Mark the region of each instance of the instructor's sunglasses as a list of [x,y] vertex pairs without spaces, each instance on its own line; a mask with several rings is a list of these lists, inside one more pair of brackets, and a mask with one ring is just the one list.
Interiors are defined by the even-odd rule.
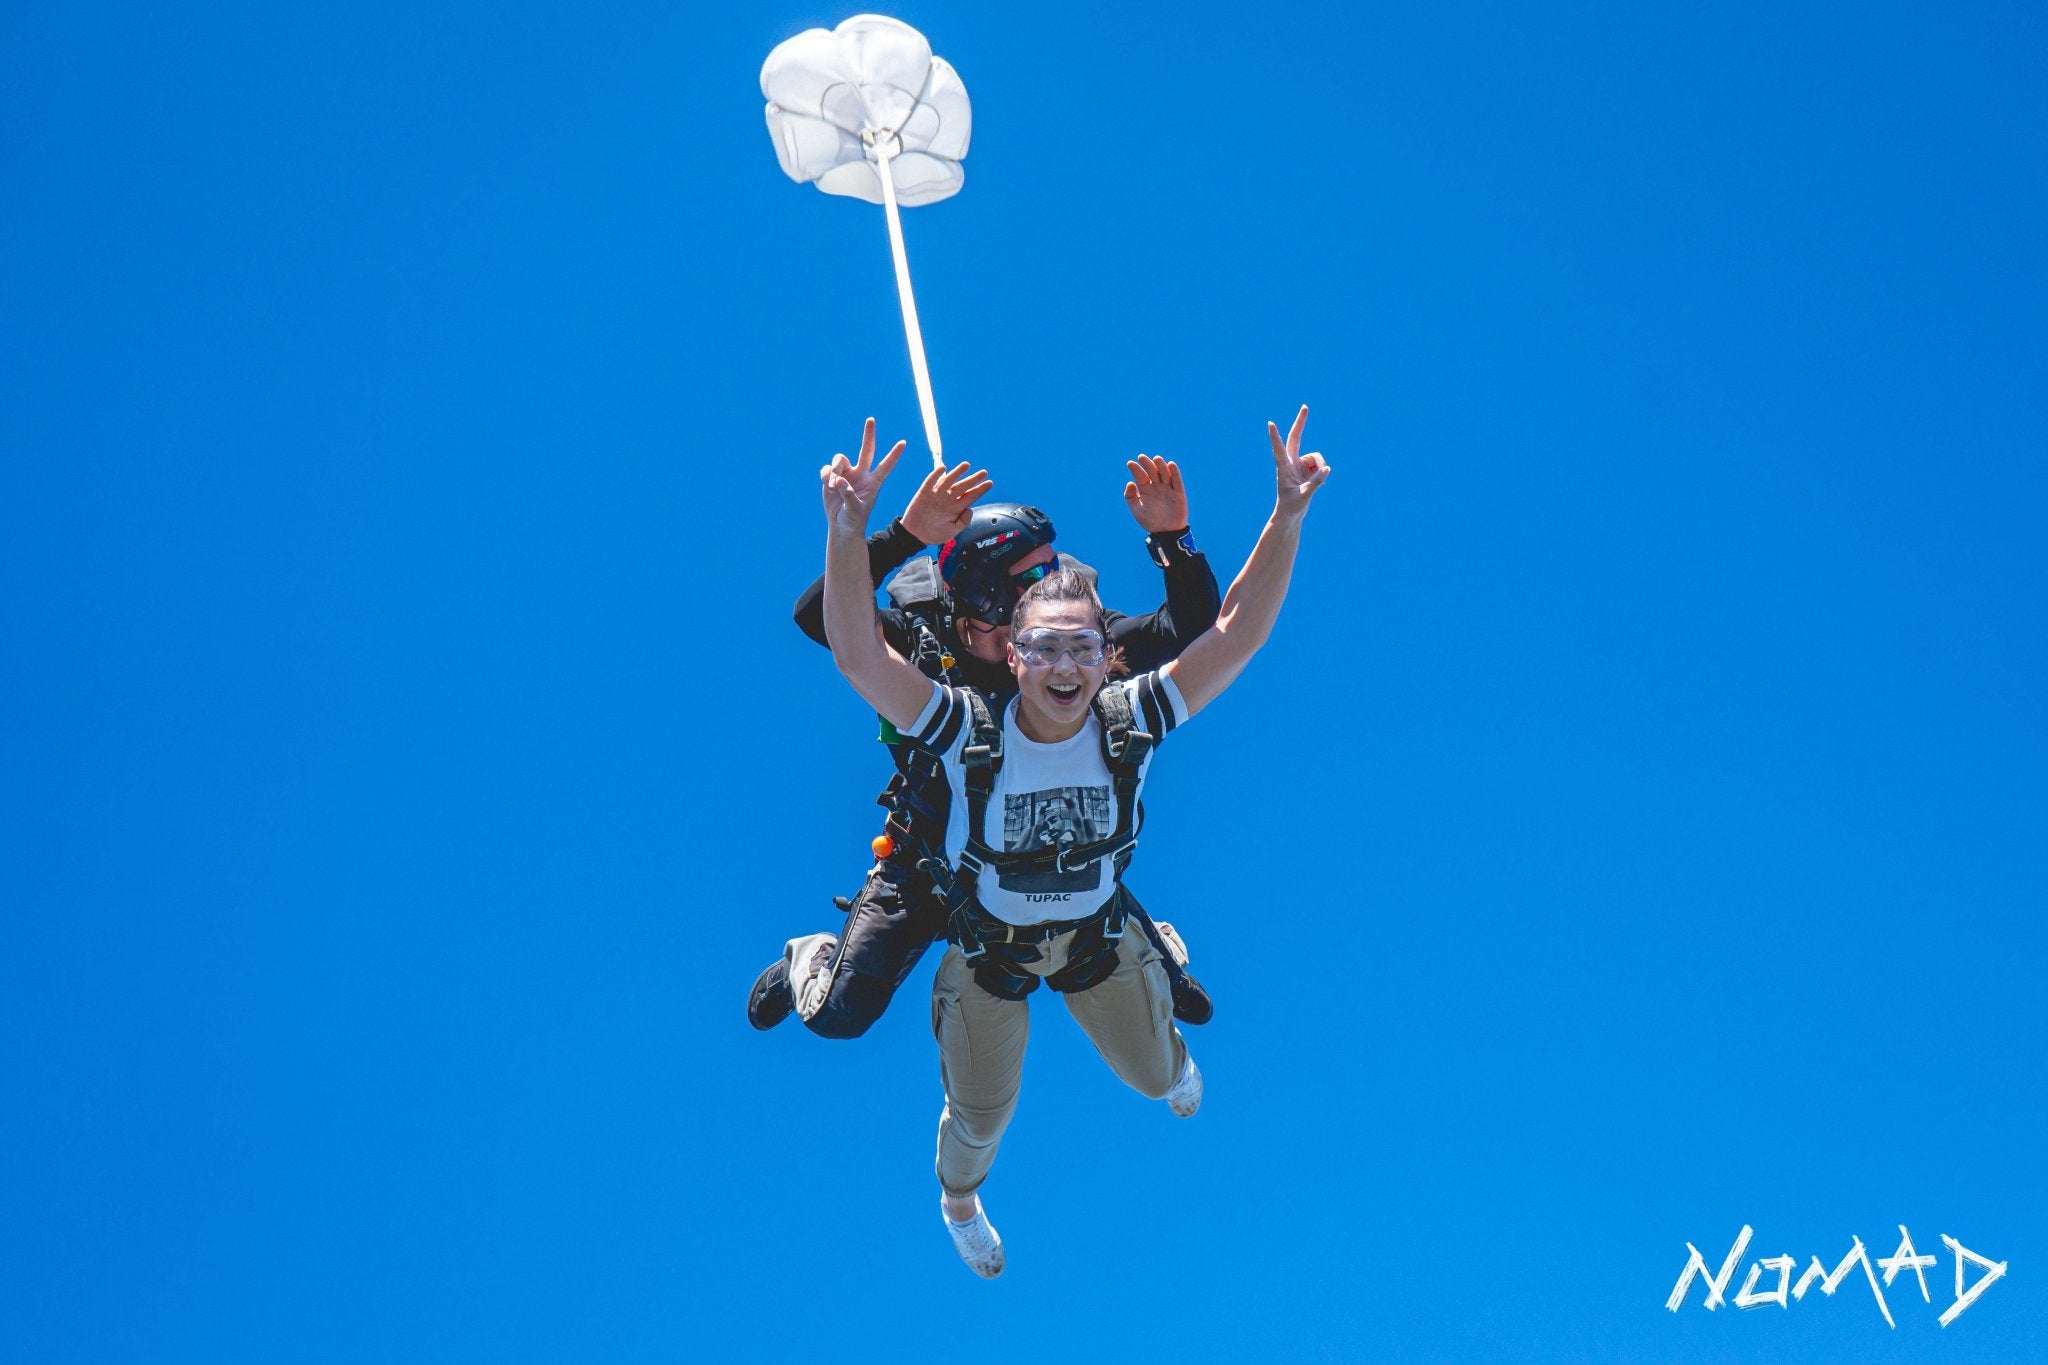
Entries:
[[1093,667],[1102,663],[1106,654],[1104,637],[1099,631],[1089,630],[1069,633],[1043,629],[1031,629],[1013,637],[1013,646],[1022,661],[1031,667],[1048,667],[1056,664],[1061,655],[1068,655],[1078,667]]
[[1015,593],[1021,593],[1025,588],[1058,571],[1059,567],[1056,559],[1027,569],[1010,576],[1010,582]]

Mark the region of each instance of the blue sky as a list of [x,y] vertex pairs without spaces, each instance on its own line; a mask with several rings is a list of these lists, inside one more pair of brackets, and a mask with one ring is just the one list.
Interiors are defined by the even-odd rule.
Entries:
[[[843,1360],[1154,1352],[1181,1360],[2030,1360],[2047,1354],[2041,967],[2048,893],[2048,397],[2044,25],[2037,6],[1897,6],[901,7],[964,76],[977,117],[965,191],[905,220],[947,446],[1041,506],[1127,610],[1159,592],[1117,489],[1138,450],[1183,463],[1198,536],[1227,577],[1252,543],[1271,496],[1262,424],[1311,403],[1310,443],[1333,461],[1277,637],[1234,691],[1161,755],[1133,886],[1189,939],[1219,1015],[1190,1037],[1209,1095],[1190,1124],[1121,1090],[1060,1010],[1040,1008],[1019,1116],[985,1194],[1011,1258],[994,1285],[963,1271],[937,1223],[929,1157],[939,1095],[922,971],[870,1036],[850,1045],[745,1026],[745,988],[786,936],[828,927],[862,873],[884,764],[870,717],[786,614],[822,559],[814,470],[875,414],[886,437],[920,438],[879,210],[791,184],[775,166],[755,77],[773,43],[849,10],[370,4],[14,7],[0,22],[0,699],[0,909],[0,1347],[30,1360],[699,1360],[824,1350]],[[1754,1256],[1931,1251],[1933,1304],[1898,1279],[1888,1331],[1861,1279],[1787,1308],[1664,1311],[1691,1240],[1716,1264],[1747,1222]],[[1947,1234],[2012,1267],[1954,1326]]]

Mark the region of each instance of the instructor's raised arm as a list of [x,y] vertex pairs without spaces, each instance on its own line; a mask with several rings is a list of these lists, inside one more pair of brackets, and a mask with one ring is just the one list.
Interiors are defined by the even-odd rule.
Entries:
[[1142,616],[1116,619],[1110,627],[1110,636],[1138,671],[1150,670],[1175,657],[1216,622],[1221,603],[1221,591],[1207,557],[1195,550],[1189,520],[1188,498],[1177,463],[1142,453],[1125,464],[1131,476],[1123,495],[1134,519],[1147,534],[1148,554],[1164,572],[1166,599],[1157,610]]
[[869,564],[865,530],[876,496],[906,445],[900,441],[880,461],[874,461],[875,429],[872,417],[866,422],[857,462],[838,454],[820,472],[823,504],[829,527],[824,582],[824,624],[835,663],[863,698],[888,722],[902,730],[910,727],[933,694],[933,684],[885,644],[875,617],[875,585]]
[[1276,471],[1276,498],[1273,513],[1242,570],[1227,592],[1215,625],[1189,645],[1179,659],[1161,669],[1171,675],[1191,715],[1204,708],[1233,682],[1256,651],[1266,642],[1285,598],[1308,504],[1331,471],[1319,453],[1300,454],[1301,438],[1309,411],[1304,405],[1283,442],[1276,425],[1267,424]]

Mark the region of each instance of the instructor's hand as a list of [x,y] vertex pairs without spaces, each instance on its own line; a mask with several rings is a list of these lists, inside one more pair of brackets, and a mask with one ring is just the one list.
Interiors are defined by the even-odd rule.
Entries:
[[828,522],[835,533],[864,534],[877,495],[907,444],[900,440],[880,461],[874,460],[875,422],[870,417],[865,423],[857,461],[849,462],[842,452],[820,470],[822,499]]
[[905,528],[926,546],[941,545],[963,531],[971,518],[971,504],[992,488],[992,480],[985,469],[969,472],[969,463],[963,462],[948,470],[934,469],[926,475],[901,518]]
[[1276,492],[1275,517],[1296,521],[1304,516],[1309,502],[1330,474],[1331,468],[1319,453],[1300,454],[1299,449],[1309,410],[1305,404],[1300,410],[1283,442],[1276,424],[1268,423],[1269,436],[1276,468]]
[[1122,493],[1134,519],[1149,534],[1180,531],[1189,526],[1188,501],[1177,463],[1140,453],[1136,459],[1126,462],[1131,478]]

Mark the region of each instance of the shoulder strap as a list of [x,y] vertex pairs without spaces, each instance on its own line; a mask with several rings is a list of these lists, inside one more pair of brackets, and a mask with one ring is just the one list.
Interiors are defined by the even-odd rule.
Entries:
[[967,846],[963,860],[985,861],[991,850],[985,839],[986,812],[996,777],[1002,766],[1002,724],[992,712],[984,695],[973,688],[960,689],[969,706],[968,733],[962,755],[962,762],[968,806]]
[[979,876],[995,855],[984,840],[986,811],[1002,761],[1002,731],[999,719],[991,711],[986,698],[974,688],[959,689],[968,702],[968,732],[961,756],[968,807],[967,838],[956,867],[949,867],[942,856],[925,858],[918,867],[929,870],[946,897],[949,937],[960,946],[968,962],[979,964],[985,952],[975,925]]
[[1137,795],[1145,763],[1156,744],[1156,737],[1139,727],[1128,693],[1120,683],[1111,680],[1098,690],[1092,704],[1099,723],[1105,760],[1112,776],[1116,806],[1116,828],[1107,842],[1111,847],[1115,870],[1119,878],[1127,865],[1143,822],[1143,811]]
[[1101,739],[1105,760],[1114,775],[1121,779],[1128,768],[1130,777],[1134,779],[1155,742],[1154,736],[1138,728],[1128,693],[1114,680],[1098,690],[1091,704],[1101,728]]

